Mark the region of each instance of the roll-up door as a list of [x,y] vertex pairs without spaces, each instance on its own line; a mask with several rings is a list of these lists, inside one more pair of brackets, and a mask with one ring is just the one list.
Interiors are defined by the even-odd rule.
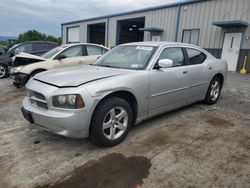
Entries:
[[67,43],[76,43],[80,42],[79,35],[80,35],[79,32],[80,31],[79,27],[71,27],[73,28],[68,28],[67,31]]

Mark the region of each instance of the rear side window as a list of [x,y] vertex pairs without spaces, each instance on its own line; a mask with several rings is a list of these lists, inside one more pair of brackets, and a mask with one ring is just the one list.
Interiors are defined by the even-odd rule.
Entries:
[[86,46],[87,52],[87,54],[90,55],[102,55],[102,49],[100,47],[89,45]]
[[108,50],[104,48],[102,48],[102,54],[105,54]]
[[177,48],[176,47],[172,48],[166,48],[162,51],[160,55],[159,60],[162,59],[169,59],[173,61],[173,67],[178,66],[180,66],[184,65],[184,57],[183,52],[181,48]]
[[33,50],[36,51],[47,51],[49,48],[50,50],[50,48],[49,44],[45,43],[34,43],[33,46]]
[[189,60],[189,63],[190,65],[201,64],[205,61],[206,57],[206,55],[204,53],[200,51],[195,49],[188,48],[186,49]]

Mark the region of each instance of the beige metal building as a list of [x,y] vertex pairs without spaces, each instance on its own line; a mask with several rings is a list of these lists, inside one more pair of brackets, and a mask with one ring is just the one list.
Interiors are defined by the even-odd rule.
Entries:
[[[62,39],[63,43],[88,42],[114,46],[123,43],[138,41],[148,41],[152,40],[171,41],[183,42],[190,43],[201,46],[209,51],[217,57],[228,60],[229,70],[234,71],[242,69],[243,59],[246,54],[250,60],[250,27],[248,26],[250,22],[250,0],[183,0],[161,6],[148,8],[122,13],[64,23],[62,25]],[[247,69],[250,71],[250,62]]]

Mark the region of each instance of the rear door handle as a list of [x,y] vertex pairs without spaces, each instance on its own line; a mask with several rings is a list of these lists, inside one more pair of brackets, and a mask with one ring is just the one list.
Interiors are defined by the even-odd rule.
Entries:
[[187,69],[186,71],[183,71],[183,75],[184,74],[188,73]]
[[209,69],[210,71],[212,68],[212,66],[210,66]]

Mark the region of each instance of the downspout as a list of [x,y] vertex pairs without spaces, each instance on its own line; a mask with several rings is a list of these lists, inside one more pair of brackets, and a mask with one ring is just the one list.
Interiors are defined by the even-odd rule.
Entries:
[[179,27],[180,17],[181,8],[181,4],[179,4],[177,8],[176,19],[176,27],[175,38],[175,42],[177,42],[178,36]]
[[109,43],[109,17],[107,17],[106,27],[104,28],[106,28],[105,35],[105,46],[109,47],[107,46],[109,46],[108,41]]
[[64,44],[63,37],[63,25],[61,23],[61,44],[59,45]]

